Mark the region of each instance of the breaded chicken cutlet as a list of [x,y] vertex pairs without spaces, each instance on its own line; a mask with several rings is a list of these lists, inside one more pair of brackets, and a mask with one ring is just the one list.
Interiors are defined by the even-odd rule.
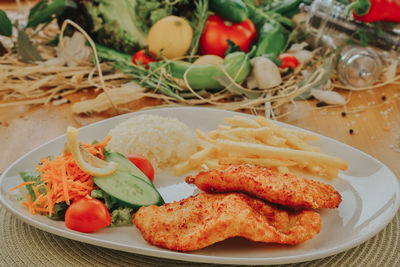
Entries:
[[299,244],[314,237],[321,230],[321,219],[319,214],[313,210],[289,211],[282,207],[276,207],[263,201],[241,193],[227,193],[215,194],[202,193],[182,200],[178,202],[168,203],[161,206],[155,206],[141,207],[134,216],[133,222],[141,232],[145,240],[155,245],[178,251],[191,251],[203,248],[231,237],[240,236],[253,241],[269,242],[291,245]]
[[337,208],[341,201],[341,195],[332,186],[318,181],[314,181],[292,174],[282,174],[277,171],[258,166],[247,164],[241,165],[231,165],[225,168],[208,171],[202,171],[194,177],[188,175],[185,182],[194,184],[203,191],[211,193],[226,192],[243,192],[267,201],[285,206],[309,208],[315,209],[322,208]]

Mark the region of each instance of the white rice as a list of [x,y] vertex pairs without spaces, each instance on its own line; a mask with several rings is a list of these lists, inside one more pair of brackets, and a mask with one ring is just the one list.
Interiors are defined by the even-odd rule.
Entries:
[[144,114],[144,115],[135,116],[121,123],[109,131],[108,135],[112,137],[107,147],[113,152],[119,152],[124,155],[131,154],[139,154],[149,159],[156,170],[170,167],[186,159],[196,151],[197,140],[195,134],[182,122],[174,118],[163,117],[155,115]]

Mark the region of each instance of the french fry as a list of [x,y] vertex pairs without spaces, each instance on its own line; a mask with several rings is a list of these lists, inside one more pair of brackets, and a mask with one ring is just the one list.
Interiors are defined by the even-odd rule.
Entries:
[[268,135],[273,134],[273,133],[272,129],[264,127],[262,128],[232,128],[225,131],[227,132],[234,135],[239,137],[250,136],[254,136],[254,137],[262,135]]
[[208,135],[201,130],[200,129],[196,129],[196,134],[199,139],[205,141],[209,143],[214,143],[215,141],[209,137],[208,136]]
[[240,138],[242,139],[239,141],[250,141],[252,137],[255,140],[265,144],[267,144],[275,146],[285,146],[286,140],[286,139],[279,137],[275,135],[273,129],[264,127],[260,128],[234,128],[227,131],[227,132]]
[[296,149],[308,151],[319,151],[319,148],[314,146],[309,145],[296,135],[290,132],[280,131],[275,131],[278,136],[281,137],[285,138],[287,140],[286,143],[290,146]]
[[319,148],[306,142],[319,140],[318,136],[313,134],[283,127],[265,118],[260,116],[253,118],[238,115],[233,117],[223,118],[228,125],[219,125],[218,128],[207,133],[199,129],[195,129],[198,139],[198,150],[185,161],[178,164],[173,167],[174,175],[181,175],[194,169],[198,169],[202,166],[212,169],[232,164],[251,164],[263,166],[269,168],[274,168],[283,173],[296,170],[305,171],[328,179],[337,178],[339,170],[346,170],[348,167],[346,161],[336,157],[319,152]]
[[228,125],[218,125],[218,130],[227,130],[232,129],[232,127]]
[[190,156],[188,160],[189,164],[189,166],[192,166],[192,168],[195,168],[199,166],[203,163],[205,159],[209,158],[210,156],[213,152],[215,148],[213,147],[215,146],[208,146],[208,147],[195,153]]
[[204,164],[206,165],[208,169],[216,169],[220,167],[221,167],[221,166],[218,161],[217,159],[208,159],[206,160],[205,160]]
[[236,142],[224,140],[217,140],[216,145],[217,149],[233,151],[234,152],[240,152],[246,155],[257,155],[261,157],[268,157],[273,158],[277,157],[295,161],[298,162],[302,162],[306,161],[312,164],[320,165],[321,164],[344,170],[348,168],[347,162],[339,158],[318,152],[297,150],[256,144],[240,142]]
[[328,166],[307,166],[306,169],[310,172],[315,174],[319,176],[322,176],[328,179],[332,179],[337,177],[338,175],[338,171],[340,171],[336,168],[335,168]]
[[260,127],[258,123],[250,118],[242,116],[234,115],[236,116],[224,118],[224,121],[229,124],[233,126],[247,128],[258,128]]
[[263,143],[267,145],[270,145],[278,147],[287,147],[286,143],[286,139],[276,136],[272,135],[266,137]]
[[254,119],[255,122],[261,127],[274,127],[275,125],[275,124],[271,122],[271,121],[266,118],[262,116],[256,116]]
[[296,136],[302,140],[305,141],[317,141],[320,139],[317,135],[305,132],[292,129],[288,129],[280,126],[265,118],[266,117],[257,116],[254,120],[262,127],[268,127],[272,129],[277,133],[283,133],[292,135]]
[[296,162],[288,160],[283,160],[271,158],[260,158],[240,157],[222,157],[220,158],[219,159],[219,164],[223,165],[234,164],[251,164],[258,165],[266,167],[287,166],[292,166],[296,165]]
[[209,138],[214,139],[214,140],[219,138],[224,139],[235,141],[239,141],[239,138],[236,136],[229,133],[229,131],[221,131],[215,130],[210,132],[209,131],[208,136]]

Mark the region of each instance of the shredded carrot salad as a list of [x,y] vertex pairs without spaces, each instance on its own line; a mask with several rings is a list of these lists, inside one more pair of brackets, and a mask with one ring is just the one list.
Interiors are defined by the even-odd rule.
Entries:
[[[40,213],[46,215],[53,215],[55,204],[65,202],[68,206],[74,200],[90,194],[94,186],[92,176],[84,172],[78,167],[73,158],[71,153],[67,152],[60,156],[56,156],[55,158],[45,158],[41,159],[41,163],[37,165],[37,171],[40,176],[40,183],[34,184],[36,182],[26,182],[19,185],[10,190],[11,191],[25,185],[32,185],[32,189],[35,195],[34,202],[31,196],[29,193],[26,201],[22,202],[21,203],[28,208],[31,214]],[[90,153],[99,158],[104,159],[104,149],[111,138],[109,135],[104,141],[94,144],[82,144]],[[40,190],[42,186],[46,190]]]

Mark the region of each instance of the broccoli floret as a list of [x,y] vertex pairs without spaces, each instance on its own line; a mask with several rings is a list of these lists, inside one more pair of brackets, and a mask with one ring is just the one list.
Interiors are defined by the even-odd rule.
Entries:
[[112,220],[111,222],[111,226],[121,226],[128,225],[132,224],[132,218],[134,210],[132,208],[126,207],[122,207],[124,208],[118,208],[112,211],[111,216]]
[[86,9],[92,20],[94,35],[95,33],[95,39],[102,40],[102,44],[113,48],[123,52],[131,54],[133,52],[146,45],[147,31],[148,29],[139,24],[139,18],[136,14],[136,9],[137,1],[127,0],[114,1],[112,0],[98,0],[91,2],[85,2]]
[[186,0],[181,0],[174,2],[151,0],[74,0],[77,5],[76,9],[69,8],[62,14],[57,16],[60,26],[65,19],[70,19],[76,22],[91,35],[95,42],[126,54],[132,55],[133,53],[146,46],[147,34],[151,26],[157,21],[166,16],[171,15],[185,16],[190,21],[193,14],[194,2]]

